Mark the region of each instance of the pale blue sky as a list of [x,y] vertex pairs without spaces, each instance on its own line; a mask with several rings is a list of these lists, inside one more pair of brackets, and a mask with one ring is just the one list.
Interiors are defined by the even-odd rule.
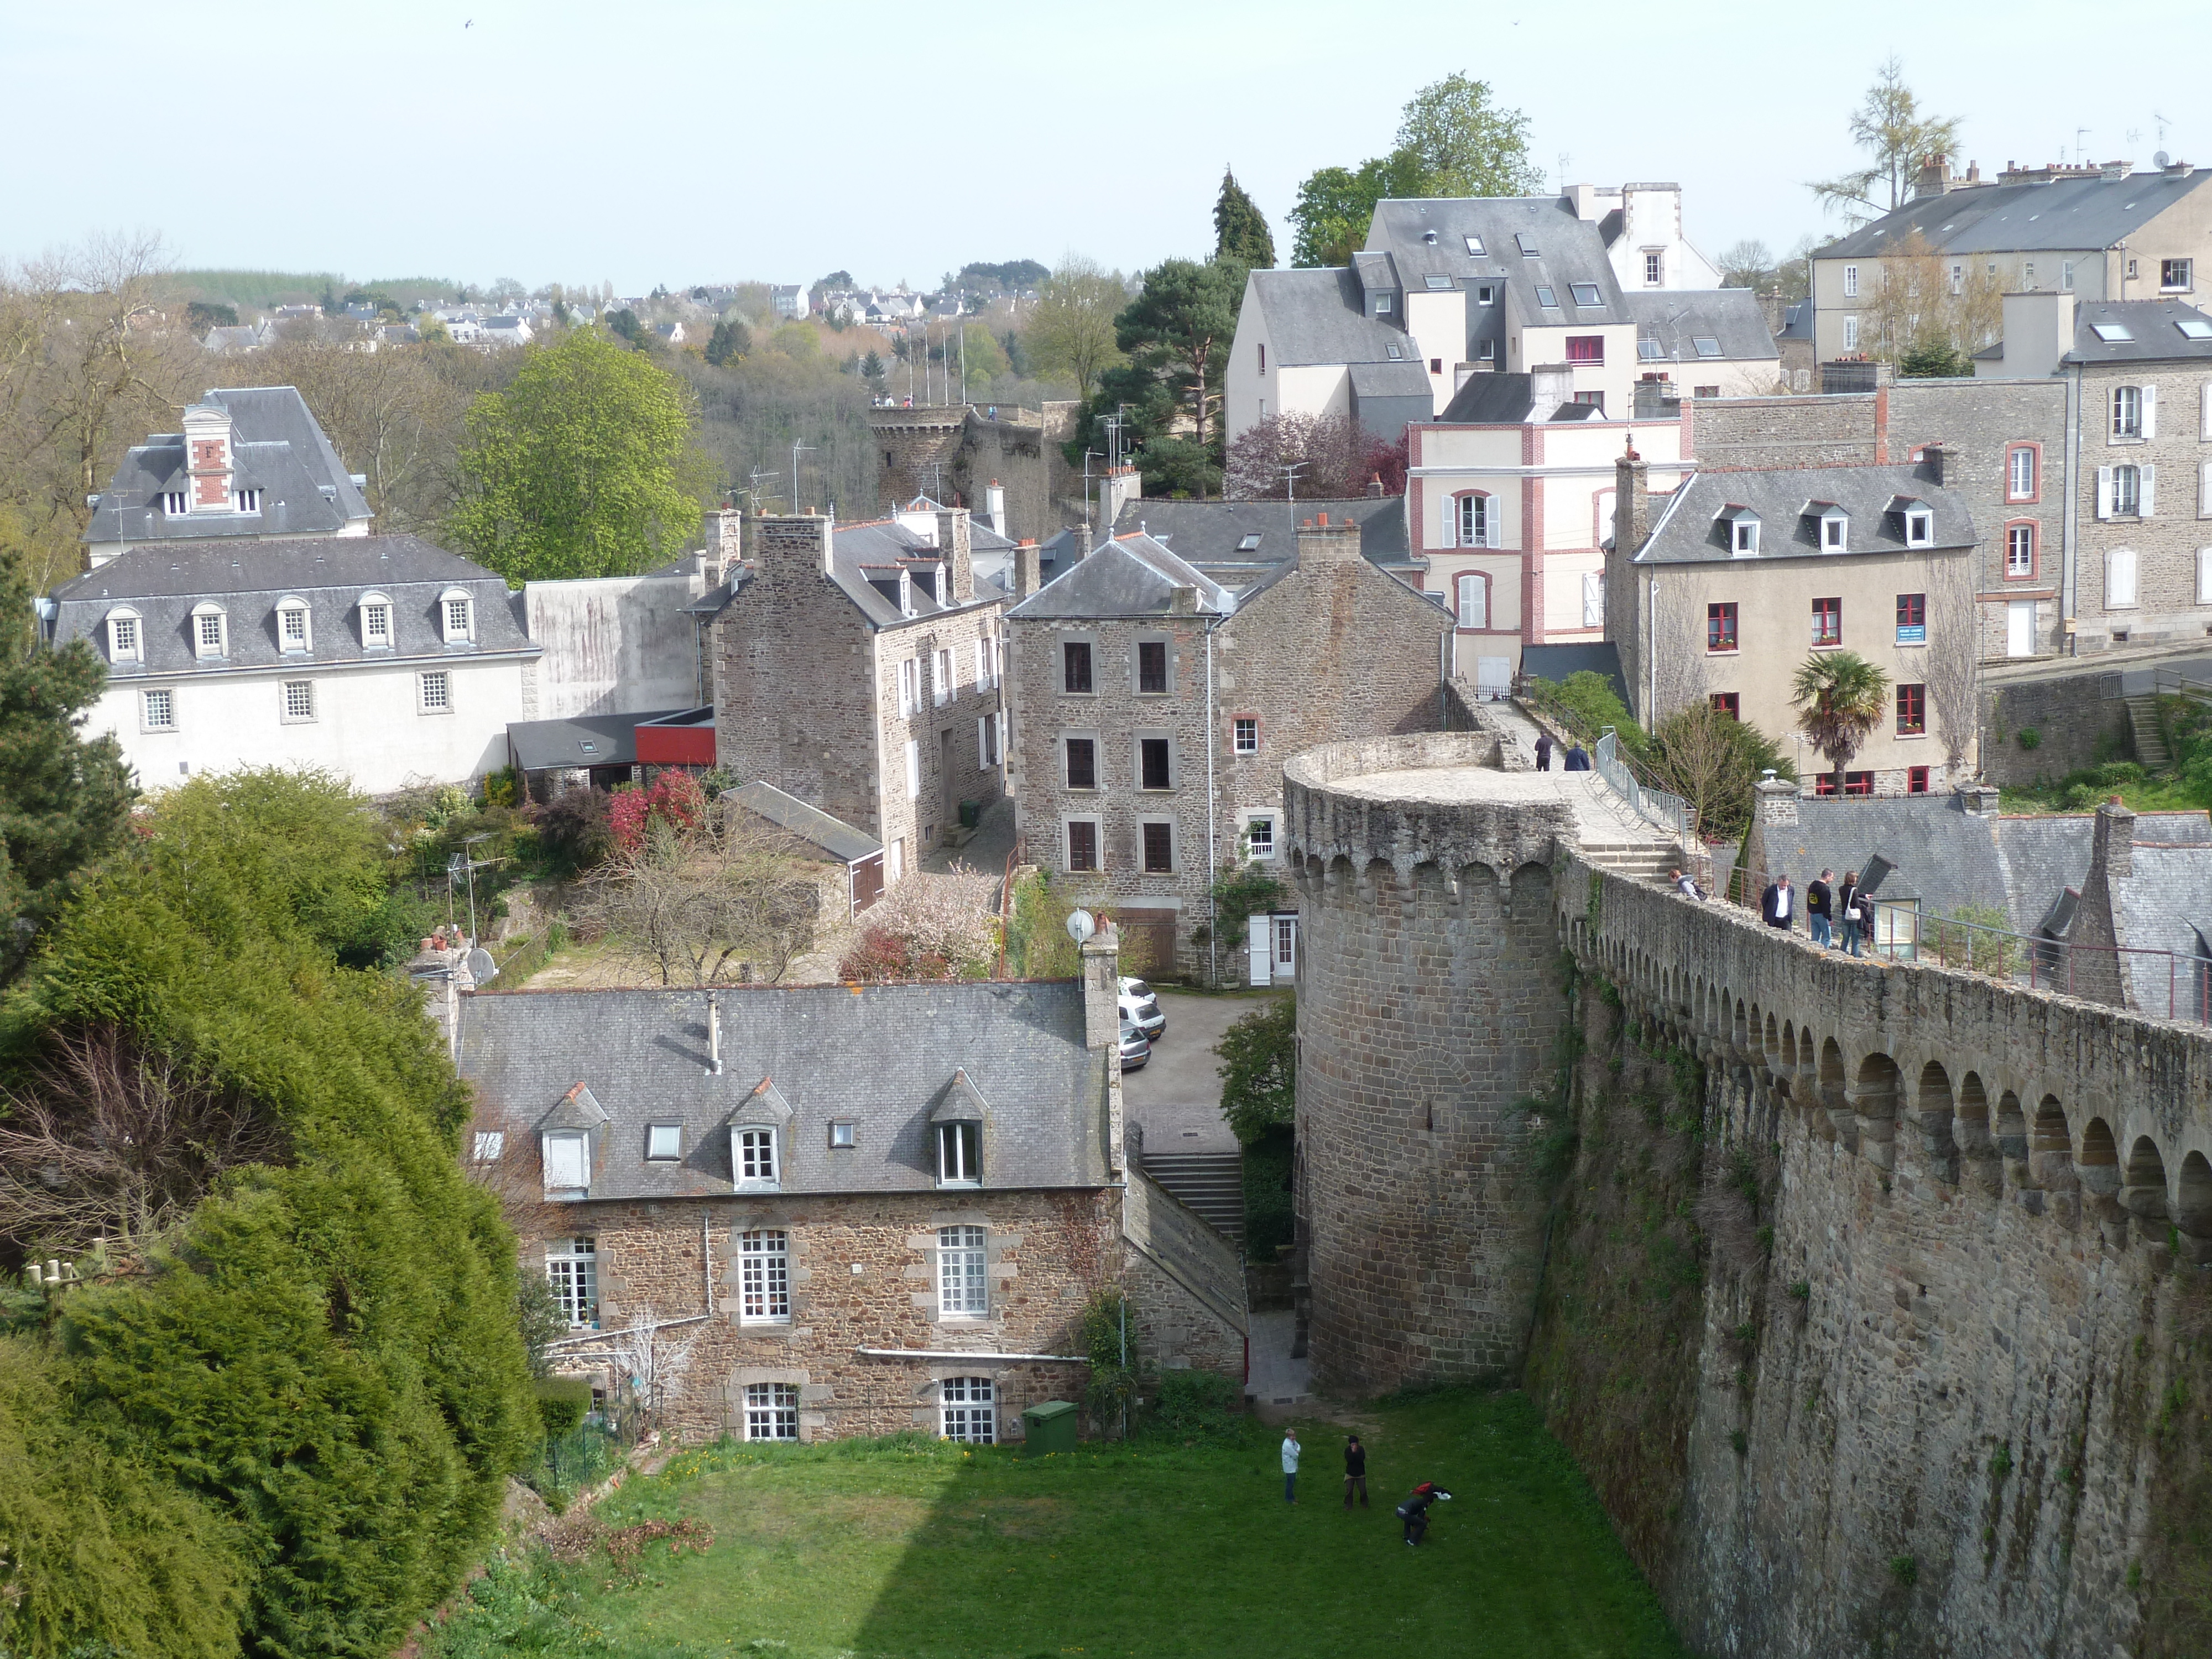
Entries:
[[1353,8],[1335,0],[1127,0],[1116,5],[569,3],[447,0],[344,6],[273,0],[0,0],[0,258],[18,259],[100,229],[158,228],[182,264],[580,283],[811,279],[842,266],[864,281],[927,283],[968,259],[1055,258],[1072,247],[1125,269],[1211,247],[1210,210],[1224,161],[1260,200],[1287,253],[1284,216],[1307,172],[1384,151],[1409,94],[1455,70],[1492,81],[1502,102],[1526,112],[1540,163],[1586,181],[1680,180],[1690,236],[1711,254],[1748,234],[1780,251],[1823,222],[1802,183],[1851,162],[1844,123],[1885,52],[1897,49],[1927,103],[1966,119],[1963,160],[2071,160],[2081,125],[2093,155],[2149,161],[2162,111],[2168,150],[2212,165],[2212,107],[2191,83],[2212,58],[2212,10],[2136,21],[2104,44],[2078,5],[1863,3],[1803,11],[1612,1]]

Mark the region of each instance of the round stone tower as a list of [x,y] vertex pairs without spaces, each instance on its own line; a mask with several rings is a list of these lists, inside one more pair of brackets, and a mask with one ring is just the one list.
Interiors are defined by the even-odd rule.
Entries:
[[1555,838],[1576,839],[1575,793],[1589,775],[1504,772],[1481,764],[1496,739],[1473,734],[1425,734],[1328,745],[1301,755],[1285,766],[1285,836],[1300,889],[1298,1196],[1311,1291],[1310,1354],[1322,1386],[1354,1394],[1518,1374],[1540,1267],[1541,1207],[1527,1170],[1528,1098],[1547,1091],[1564,1008],[1550,863]]

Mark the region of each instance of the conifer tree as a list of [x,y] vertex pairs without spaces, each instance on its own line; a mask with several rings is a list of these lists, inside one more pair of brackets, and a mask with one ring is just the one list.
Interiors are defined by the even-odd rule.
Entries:
[[1218,234],[1215,258],[1240,264],[1249,269],[1270,269],[1275,264],[1274,245],[1267,222],[1256,204],[1236,180],[1231,171],[1226,167],[1213,217]]

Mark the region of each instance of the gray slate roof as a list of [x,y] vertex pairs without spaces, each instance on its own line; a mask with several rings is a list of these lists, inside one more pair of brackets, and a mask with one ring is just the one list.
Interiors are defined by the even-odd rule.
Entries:
[[[851,988],[841,985],[720,990],[721,1075],[709,1073],[706,994],[637,990],[478,993],[460,1000],[458,1066],[478,1095],[479,1117],[535,1133],[584,1085],[607,1120],[592,1131],[591,1200],[723,1195],[734,1190],[727,1125],[768,1083],[792,1111],[783,1143],[782,1193],[935,1190],[930,1121],[963,1070],[986,1105],[981,1170],[983,1188],[1099,1187],[1107,1178],[1103,1117],[1105,1053],[1085,1048],[1082,988],[1073,981],[988,981]],[[681,1160],[648,1164],[643,1158],[647,1123],[683,1125]],[[535,1170],[534,1133],[510,1134],[502,1155]],[[833,1119],[857,1124],[855,1147],[831,1152],[827,1127]]]
[[[1125,503],[1112,529],[1118,535],[1144,531],[1188,562],[1229,581],[1234,568],[1278,563],[1296,556],[1297,523],[1326,512],[1332,522],[1350,521],[1360,525],[1363,552],[1373,563],[1401,566],[1410,559],[1402,496],[1285,501],[1199,501],[1141,499]],[[1248,549],[1240,544],[1257,535],[1258,545]]]
[[1283,365],[1415,362],[1416,346],[1394,321],[1366,316],[1362,287],[1353,269],[1348,268],[1254,270],[1248,279],[1249,294],[1262,306],[1277,363]]
[[[1702,472],[1692,475],[1671,495],[1635,562],[1642,563],[1724,561],[1732,557],[1719,514],[1732,507],[1747,507],[1761,520],[1759,559],[1786,557],[1846,558],[1865,553],[1929,552],[1971,549],[1976,543],[1975,529],[1963,495],[1927,481],[1917,466],[1853,466]],[[1838,505],[1850,516],[1844,553],[1820,552],[1814,524],[1806,514],[1817,503]],[[1934,510],[1933,547],[1907,550],[1901,516],[1890,507],[1899,497],[1918,500]]]
[[[1699,363],[1728,361],[1778,361],[1778,349],[1757,295],[1752,289],[1724,288],[1717,289],[1627,291],[1623,294],[1623,308],[1638,325],[1638,362],[1679,362],[1685,373]],[[1720,347],[1717,356],[1700,355],[1696,343],[1699,337],[1713,341]],[[1658,359],[1646,359],[1643,348],[1646,341],[1656,342],[1662,354]]]
[[1821,259],[1874,257],[1917,230],[1937,253],[2107,249],[2212,179],[2212,172],[2137,173],[2123,179],[2071,178],[2048,182],[1974,186],[1914,200],[1814,252]]
[[512,722],[506,727],[512,763],[526,771],[555,769],[574,769],[633,763],[637,760],[635,731],[638,725],[687,711],[672,710],[658,713],[586,715],[562,720]]
[[[50,637],[57,644],[83,636],[106,659],[104,623],[110,611],[126,605],[143,617],[144,663],[110,663],[115,678],[386,660],[465,658],[495,653],[543,653],[526,636],[502,576],[410,535],[156,544],[137,547],[52,591],[57,611]],[[215,600],[228,612],[228,658],[204,660],[196,656],[190,631],[191,611],[202,600]],[[475,643],[445,643],[438,609],[441,593],[462,588],[474,599]],[[392,602],[393,645],[372,650],[362,642],[359,600],[373,590]],[[310,617],[311,651],[286,653],[278,647],[276,608],[287,596],[306,600]]]
[[[2182,361],[2212,362],[2212,316],[2176,300],[2077,303],[2075,343],[2063,361],[2073,363]],[[2106,340],[2096,331],[2098,325],[2124,327],[2130,338]],[[2205,331],[2204,337],[2191,337],[2178,325],[2185,319]],[[1996,349],[2002,357],[2002,341]]]
[[[1389,252],[1399,278],[1409,293],[1425,291],[1429,276],[1440,276],[1459,289],[1501,281],[1513,290],[1525,317],[1551,324],[1607,324],[1631,321],[1598,225],[1581,219],[1565,197],[1385,199],[1376,206],[1364,247]],[[1502,307],[1480,307],[1469,301],[1469,341],[1503,331]],[[1577,283],[1596,286],[1600,305],[1577,307],[1571,289]],[[1537,305],[1536,286],[1550,287],[1559,305],[1547,311]],[[1485,251],[1479,256],[1467,252],[1466,237],[1480,237]],[[1536,253],[1524,256],[1516,238],[1529,237]]]
[[[2167,951],[2185,957],[2212,957],[2206,933],[2212,931],[2212,842],[2201,836],[2178,842],[2166,841],[2159,827],[2148,825],[2148,814],[2135,820],[2130,874],[2117,883],[2124,943],[2132,951]],[[2187,1018],[2199,994],[2195,975],[2177,963],[2155,957],[2131,956],[2124,958],[2132,982],[2135,1006],[2148,1014]]]
[[1234,611],[1237,601],[1231,592],[1171,551],[1165,544],[1146,534],[1118,535],[1057,576],[1008,612],[1010,617],[1024,619],[1098,619],[1168,615],[1175,586],[1195,587],[1200,612],[1224,616]]
[[[100,497],[82,538],[88,542],[237,538],[242,536],[330,533],[371,516],[365,499],[295,387],[212,389],[199,401],[224,406],[232,414],[234,488],[262,490],[262,511],[257,518],[222,512],[169,516],[158,506],[161,495],[187,489],[183,434],[159,434],[129,450]],[[126,524],[118,526],[118,507],[129,514]]]
[[[875,627],[890,626],[917,618],[954,612],[967,608],[953,601],[941,605],[934,599],[928,573],[945,556],[918,534],[890,520],[836,525],[832,536],[832,579]],[[911,590],[912,616],[902,614],[897,602],[872,584],[871,578],[890,582],[902,563],[913,566]],[[974,605],[997,599],[979,582]],[[949,597],[950,574],[945,579]]]
[[721,799],[735,802],[843,862],[849,864],[883,853],[882,842],[762,780],[723,793]]
[[1592,405],[1573,404],[1571,398],[1542,410],[1535,408],[1531,374],[1515,372],[1495,372],[1471,375],[1436,419],[1443,422],[1479,424],[1583,420],[1589,418],[1596,412]]

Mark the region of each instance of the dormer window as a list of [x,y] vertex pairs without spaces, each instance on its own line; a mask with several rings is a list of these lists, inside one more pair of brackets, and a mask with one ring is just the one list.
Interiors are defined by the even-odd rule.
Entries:
[[1755,519],[1739,520],[1732,527],[1732,551],[1738,555],[1750,555],[1758,553],[1759,526]]
[[304,600],[289,598],[279,604],[277,617],[280,649],[286,653],[304,653],[311,648],[309,610]]
[[1376,295],[1375,301],[1375,312],[1377,316],[1390,314],[1394,308],[1394,296],[1388,292]]
[[1821,534],[1821,545],[1825,551],[1843,551],[1846,543],[1847,520],[1839,514],[1822,520]]
[[188,494],[183,491],[164,492],[160,498],[161,509],[166,516],[184,516],[189,512]]
[[944,1187],[972,1187],[980,1185],[980,1122],[969,1120],[939,1123],[935,1127],[938,1185]]
[[1814,523],[1815,545],[1824,553],[1840,553],[1847,550],[1849,514],[1836,503],[1815,501],[1808,503],[1804,513]]
[[792,1121],[793,1111],[770,1079],[765,1077],[729,1120],[732,1179],[739,1190],[772,1190],[780,1187],[781,1174],[781,1141]]
[[1909,547],[1927,547],[1934,544],[1934,520],[1932,510],[1923,503],[1908,502],[1902,510],[1905,544]]
[[142,618],[135,611],[125,608],[111,612],[106,619],[110,660],[116,663],[143,661]]
[[472,597],[465,590],[452,589],[441,595],[440,611],[443,641],[447,644],[467,643],[474,641]]
[[261,511],[261,490],[258,489],[244,489],[234,491],[232,500],[234,510],[240,514],[258,514]]
[[1724,533],[1724,543],[1734,557],[1756,556],[1759,552],[1760,520],[1756,514],[1746,507],[1732,505],[1723,509],[1717,518]]
[[589,1140],[587,1133],[580,1130],[549,1130],[541,1137],[545,1188],[548,1194],[580,1194],[588,1189],[590,1168]]
[[733,1158],[738,1186],[760,1188],[778,1186],[780,1180],[775,1131],[769,1127],[743,1127],[733,1132]]
[[227,616],[222,607],[211,602],[203,602],[195,607],[192,615],[192,635],[196,657],[203,659],[217,659],[227,656]]
[[380,593],[364,594],[359,603],[362,640],[365,647],[389,648],[392,643],[392,608],[389,598]]
[[647,1162],[676,1162],[682,1157],[683,1126],[674,1123],[653,1123],[647,1126],[645,1156]]

